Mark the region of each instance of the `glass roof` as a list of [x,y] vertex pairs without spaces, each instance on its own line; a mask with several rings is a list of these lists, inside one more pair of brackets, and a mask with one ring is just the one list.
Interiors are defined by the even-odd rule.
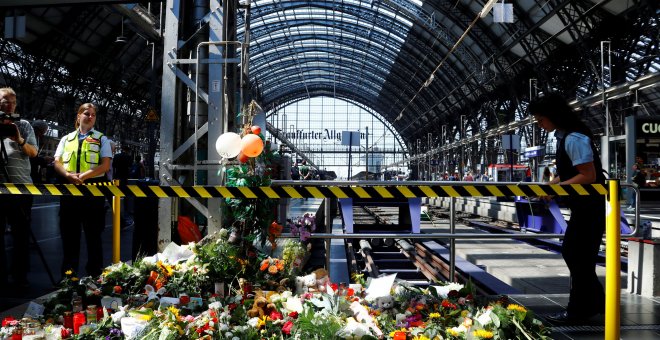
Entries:
[[[379,113],[409,142],[415,133],[439,132],[441,125],[458,126],[458,116],[469,115],[476,125],[486,127],[501,123],[481,109],[498,106],[485,104],[490,96],[506,83],[527,82],[532,76],[519,76],[539,65],[543,67],[552,53],[590,34],[589,30],[603,21],[630,10],[631,6],[613,6],[585,1],[558,4],[528,0],[513,1],[515,21],[509,24],[493,23],[492,13],[476,20],[485,1],[461,0],[455,1],[363,0],[293,1],[269,0],[253,0],[250,9],[250,82],[259,84],[257,98],[267,110],[289,101],[331,94],[338,98],[357,101]],[[597,89],[589,69],[568,60],[555,71],[574,75],[578,91],[591,92]],[[644,59],[653,40],[643,34],[639,41],[639,51],[633,51],[630,58]],[[646,68],[629,69],[627,76],[632,79],[657,69],[657,62]],[[239,15],[238,31],[240,40],[246,28]],[[525,88],[517,96],[528,93]]]

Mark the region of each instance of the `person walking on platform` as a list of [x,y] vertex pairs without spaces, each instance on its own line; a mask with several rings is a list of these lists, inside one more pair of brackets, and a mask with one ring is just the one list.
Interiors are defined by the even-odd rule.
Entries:
[[[37,155],[37,144],[33,129],[28,121],[19,119],[19,115],[15,113],[16,105],[16,93],[11,87],[0,88],[0,132],[0,142],[1,146],[0,161],[0,183],[33,183],[30,175],[31,167],[29,158]],[[0,195],[0,286],[6,286],[9,275],[5,250],[5,230],[6,224],[10,224],[13,243],[11,267],[11,275],[17,292],[29,288],[27,273],[29,266],[29,240],[31,224],[31,211],[33,200],[32,195]]]
[[[107,182],[106,172],[110,169],[112,154],[109,140],[104,134],[94,129],[94,125],[96,121],[97,109],[95,105],[90,103],[85,103],[79,107],[76,117],[75,126],[76,130],[64,136],[59,143],[55,153],[55,170],[63,178],[64,182],[78,185],[89,183]],[[86,267],[86,274],[94,276],[101,274],[103,265],[103,257],[101,235],[105,225],[104,197],[79,197],[62,196],[60,208],[60,227],[63,249],[62,274],[69,270],[78,271],[80,247],[81,227],[84,231],[87,246],[88,260]]]
[[[595,271],[598,253],[605,228],[605,202],[603,196],[571,196],[566,202],[571,214],[562,244],[562,255],[569,269],[571,282],[569,300],[566,310],[546,317],[550,321],[557,324],[579,324],[604,311],[605,299],[604,289]],[[533,100],[528,107],[529,113],[533,115],[539,127],[549,132],[554,131],[557,139],[557,176],[548,183],[552,184],[604,184],[605,179],[600,161],[593,142],[593,133],[571,108],[562,96],[554,92]]]

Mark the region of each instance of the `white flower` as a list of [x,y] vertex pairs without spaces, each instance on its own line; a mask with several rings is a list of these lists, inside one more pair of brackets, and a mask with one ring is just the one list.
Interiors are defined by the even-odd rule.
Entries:
[[259,318],[257,317],[253,317],[247,321],[247,324],[252,327],[257,327],[257,326],[259,322]]
[[213,309],[220,310],[222,308],[222,304],[218,301],[216,301],[211,303],[207,306],[211,309]]
[[447,285],[443,286],[430,286],[435,289],[438,294],[439,295],[444,298],[445,297],[447,297],[447,295],[450,291],[454,290],[458,291],[464,287],[463,285],[456,283],[451,282]]
[[485,326],[491,323],[492,321],[491,314],[491,310],[489,309],[482,314],[476,317],[477,322],[483,326]]

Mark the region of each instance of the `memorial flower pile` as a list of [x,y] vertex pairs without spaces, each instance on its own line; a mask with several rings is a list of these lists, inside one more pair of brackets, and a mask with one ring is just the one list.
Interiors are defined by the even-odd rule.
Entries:
[[[369,296],[370,288],[383,285],[382,278],[368,280],[363,287],[361,274],[352,275],[356,282],[341,284],[323,281],[324,289],[320,289],[316,280],[307,282],[301,280],[314,275],[291,276],[293,261],[265,256],[254,262],[238,262],[236,276],[251,272],[256,274],[227,282],[227,294],[218,295],[208,281],[210,263],[204,262],[206,252],[217,247],[218,239],[195,245],[182,246],[170,245],[163,253],[139,260],[132,264],[120,263],[107,267],[100,277],[75,278],[72,273],[64,282],[62,289],[46,306],[45,313],[37,318],[42,332],[50,339],[68,338],[77,339],[305,339],[548,339],[549,330],[523,306],[509,302],[505,297],[494,300],[476,296],[472,287],[454,283],[422,288],[410,286],[404,281],[397,281],[380,296]],[[9,339],[27,326],[23,320],[3,319],[0,339]],[[89,316],[86,322],[70,324],[73,301],[62,298],[74,296],[74,292],[83,296],[82,312],[73,314]],[[281,278],[293,278],[287,282],[277,282],[278,288],[265,284]],[[257,268],[239,268],[252,265]],[[90,320],[90,309],[94,315]]]

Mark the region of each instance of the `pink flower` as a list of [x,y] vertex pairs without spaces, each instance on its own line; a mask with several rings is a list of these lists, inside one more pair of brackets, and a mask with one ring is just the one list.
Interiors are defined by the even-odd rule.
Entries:
[[283,315],[279,312],[274,310],[274,311],[271,312],[269,316],[271,320],[278,320],[283,319]]
[[285,334],[290,335],[293,327],[293,323],[292,321],[288,321],[283,325],[282,330],[282,332]]

